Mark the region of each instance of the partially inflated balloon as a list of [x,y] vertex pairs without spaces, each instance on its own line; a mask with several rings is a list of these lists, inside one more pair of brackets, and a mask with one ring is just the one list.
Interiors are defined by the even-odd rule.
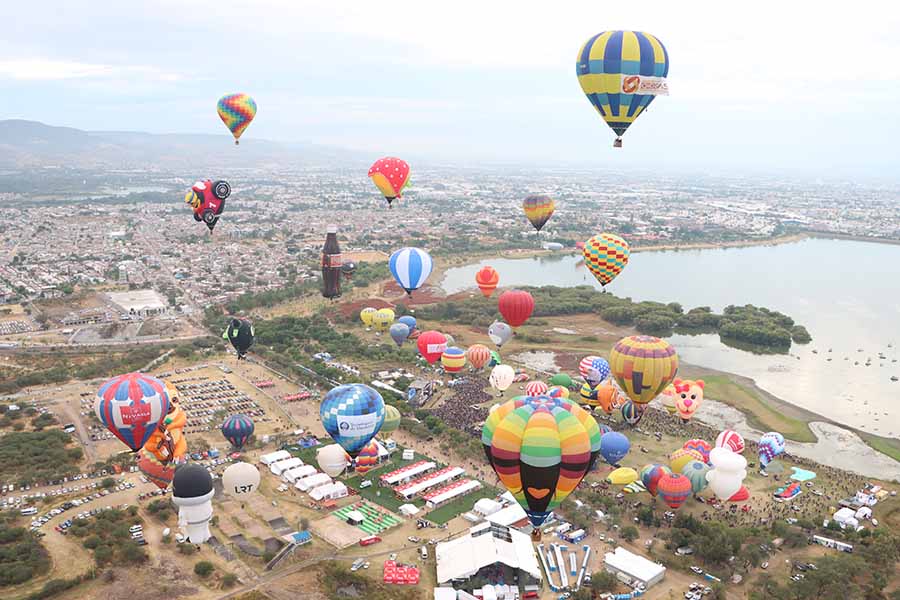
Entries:
[[476,283],[484,296],[486,297],[490,297],[498,286],[499,280],[499,275],[493,267],[485,266],[478,271],[475,276]]
[[683,475],[676,473],[663,475],[658,481],[657,490],[658,495],[663,501],[667,505],[674,510],[679,508],[685,502],[692,492],[692,486],[690,481]]
[[515,377],[515,370],[509,365],[500,364],[493,368],[489,377],[489,380],[492,387],[501,393],[505,392],[511,385]]
[[557,399],[568,399],[570,395],[569,388],[561,386],[553,386],[548,389],[547,394],[550,398]]
[[442,366],[447,373],[458,373],[466,366],[466,356],[464,351],[457,347],[449,347],[442,353],[441,360]]
[[512,336],[513,333],[511,327],[505,323],[500,321],[496,321],[488,328],[488,335],[492,342],[499,348],[503,346]]
[[541,397],[515,399],[502,404],[488,415],[482,430],[482,442],[487,458],[502,483],[524,509],[534,527],[540,527],[551,513],[578,485],[591,468],[599,442],[599,430],[592,417],[575,404]]
[[628,485],[638,480],[638,473],[633,469],[629,467],[621,467],[614,470],[606,477],[606,482],[616,485]]
[[416,248],[406,247],[394,252],[389,259],[389,269],[400,287],[406,291],[408,295],[423,285],[433,270],[433,262],[430,256],[426,251]]
[[618,388],[612,383],[608,381],[598,385],[592,389],[592,397],[597,406],[601,408],[606,414],[612,414],[613,409],[619,406],[624,406],[624,401]]
[[630,400],[627,400],[621,408],[621,413],[624,421],[630,425],[634,426],[640,421],[644,414],[645,410],[644,405],[636,404]]
[[533,397],[545,395],[548,392],[549,388],[547,384],[541,381],[531,381],[525,384],[525,395]]
[[551,217],[555,209],[555,203],[552,198],[544,194],[528,195],[523,202],[523,210],[526,216],[536,230],[539,232]]
[[621,137],[632,123],[643,113],[657,95],[668,95],[667,77],[669,68],[669,57],[665,48],[657,38],[648,33],[637,31],[605,31],[589,38],[579,51],[576,63],[576,73],[582,89],[591,104],[616,135],[615,147],[621,147]]
[[257,106],[254,100],[249,95],[241,93],[237,93],[224,96],[218,100],[217,107],[217,111],[224,124],[231,132],[235,140],[235,144],[239,144],[239,139],[254,118],[257,112]]
[[521,290],[508,290],[500,295],[498,302],[498,308],[505,321],[513,328],[517,328],[524,324],[530,317],[534,309],[534,300],[532,296],[529,292]]
[[573,384],[573,380],[568,374],[564,373],[557,373],[552,376],[549,381],[550,385],[555,386],[559,386],[567,388],[571,388]]
[[401,421],[401,413],[397,408],[391,405],[385,405],[385,419],[379,433],[384,434],[392,432],[398,429]]
[[490,353],[490,359],[487,366],[491,368],[500,364],[502,364],[502,360],[501,356],[498,351],[492,350]]
[[678,369],[678,356],[675,350],[668,342],[652,336],[638,335],[624,338],[616,343],[610,353],[610,365],[612,374],[619,386],[633,402],[640,404],[649,403],[671,383]]
[[669,384],[658,397],[665,410],[670,414],[675,414],[677,410],[675,403],[675,397],[677,393],[673,384]]
[[742,436],[734,430],[725,430],[719,433],[715,442],[715,446],[727,448],[733,452],[740,454],[744,451],[745,446],[745,442]]
[[355,458],[354,465],[355,471],[360,474],[364,474],[373,468],[378,465],[378,458],[379,452],[378,447],[374,440],[373,440],[363,448]]
[[331,444],[318,449],[316,453],[316,460],[319,467],[322,471],[331,477],[336,477],[342,473],[350,463],[351,459],[344,449],[339,444]]
[[479,370],[483,368],[487,364],[491,357],[491,352],[487,347],[481,344],[474,344],[467,349],[466,356],[469,363],[474,369]]
[[693,460],[684,465],[681,472],[691,482],[692,492],[697,495],[709,485],[705,475],[710,471],[709,465],[701,461]]
[[601,285],[605,286],[618,276],[628,263],[630,252],[627,242],[621,238],[612,234],[604,233],[591,238],[586,242],[582,252],[585,264]]
[[674,473],[681,473],[685,465],[694,460],[703,462],[703,458],[699,451],[682,448],[676,450],[669,455],[669,465]]
[[134,451],[140,450],[168,413],[170,402],[165,385],[160,379],[139,373],[130,373],[109,379],[99,388],[94,405],[95,413],[99,421],[114,435]]
[[626,456],[630,448],[630,442],[626,436],[618,432],[612,431],[602,435],[600,451],[604,459],[608,464],[615,465]]
[[409,328],[406,324],[397,322],[390,326],[389,333],[392,339],[399,348],[409,336],[410,332]]
[[417,347],[421,356],[425,358],[428,363],[433,365],[436,361],[440,359],[447,346],[446,337],[438,331],[425,331],[417,338]]
[[641,469],[640,474],[640,478],[644,486],[652,496],[657,496],[657,485],[660,478],[664,475],[671,474],[671,470],[667,466],[656,464],[648,464]]
[[367,174],[391,206],[393,199],[402,198],[402,192],[408,186],[410,178],[410,168],[407,162],[401,159],[393,157],[384,157],[374,162]]
[[720,499],[725,500],[730,498],[739,491],[747,473],[746,468],[747,462],[745,458],[725,447],[715,447],[710,454],[710,463],[713,467],[706,475],[710,490]]
[[222,475],[223,490],[226,494],[234,497],[240,499],[247,497],[258,490],[260,482],[260,474],[257,467],[249,463],[243,462],[236,462],[227,467]]
[[349,384],[335,387],[326,394],[320,406],[320,418],[326,431],[350,456],[355,458],[380,430],[385,417],[385,405],[382,397],[375,389],[363,384]]
[[371,307],[366,307],[361,310],[360,314],[360,318],[366,327],[370,327],[372,325],[374,316],[378,309]]
[[172,481],[175,471],[177,465],[170,462],[163,462],[157,459],[152,453],[145,451],[141,451],[138,456],[137,466],[141,473],[156,486],[161,489],[166,489]]
[[234,318],[223,333],[223,338],[229,341],[236,351],[238,358],[243,358],[246,353],[252,345],[255,337],[252,323],[248,320]]
[[695,438],[687,441],[683,445],[684,450],[692,450],[700,453],[704,463],[709,463],[709,455],[713,447],[713,446],[704,440]]
[[395,314],[393,310],[388,308],[384,308],[377,310],[372,319],[372,324],[375,330],[381,332],[386,331],[393,322],[395,317]]

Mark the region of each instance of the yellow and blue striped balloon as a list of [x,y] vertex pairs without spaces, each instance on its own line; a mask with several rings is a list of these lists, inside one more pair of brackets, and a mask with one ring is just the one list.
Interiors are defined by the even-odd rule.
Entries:
[[668,91],[665,82],[669,68],[668,53],[660,41],[652,35],[642,32],[620,30],[603,32],[591,37],[581,48],[577,56],[576,71],[580,85],[588,99],[607,124],[617,135],[616,146],[621,146],[621,137],[629,127],[651,103],[656,95],[666,95]]

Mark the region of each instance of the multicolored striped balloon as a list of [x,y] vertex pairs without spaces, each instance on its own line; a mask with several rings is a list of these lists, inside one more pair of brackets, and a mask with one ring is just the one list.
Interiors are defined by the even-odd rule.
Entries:
[[657,494],[657,485],[660,478],[664,475],[671,474],[671,469],[665,465],[653,464],[648,464],[643,467],[640,472],[640,478],[644,486],[651,495],[655,497]]
[[647,404],[662,392],[673,380],[677,372],[679,362],[677,352],[668,342],[652,336],[639,335],[623,338],[616,343],[610,353],[610,365],[612,374],[619,386],[634,403]]
[[592,416],[575,404],[542,396],[538,397],[518,397],[502,404],[489,414],[482,431],[482,443],[487,459],[503,484],[525,510],[533,526],[538,528],[549,515],[577,486],[592,467],[600,450],[600,430]]
[[683,448],[687,450],[692,450],[698,452],[702,455],[702,459],[704,463],[709,463],[709,454],[713,447],[712,445],[704,440],[695,438],[687,441],[683,444]]
[[630,400],[627,400],[621,408],[621,413],[624,421],[632,426],[636,425],[643,417],[645,410],[645,405],[637,404]]
[[582,251],[585,264],[601,285],[605,286],[621,273],[629,261],[630,251],[628,243],[620,237],[609,233],[604,233],[592,237],[586,242]]
[[226,419],[221,427],[221,431],[224,437],[235,447],[239,449],[243,447],[255,430],[255,424],[249,416],[242,414],[236,414],[230,416]]
[[686,476],[677,473],[663,475],[659,480],[657,486],[657,493],[664,503],[674,510],[679,508],[687,499],[692,494],[692,486],[690,481]]
[[239,144],[239,139],[254,118],[257,112],[257,106],[253,98],[246,94],[239,93],[224,96],[218,100],[217,107],[217,111],[224,124],[231,132],[235,140],[235,144]]
[[364,447],[356,457],[354,463],[355,467],[355,471],[361,475],[364,474],[373,468],[378,465],[378,447],[375,441],[373,440]]
[[676,450],[669,455],[669,465],[674,473],[681,473],[685,465],[694,460],[703,462],[702,454],[699,451],[682,448]]
[[111,378],[102,385],[97,394],[94,407],[97,418],[105,427],[133,451],[138,451],[146,442],[169,411],[170,400],[164,383],[157,378],[139,373],[131,373]]
[[528,195],[523,202],[523,210],[526,216],[536,230],[540,231],[544,225],[548,222],[555,210],[555,201],[547,195],[544,194]]
[[462,370],[466,364],[466,356],[465,351],[457,347],[449,347],[443,351],[441,358],[441,362],[444,369],[447,373],[456,373]]

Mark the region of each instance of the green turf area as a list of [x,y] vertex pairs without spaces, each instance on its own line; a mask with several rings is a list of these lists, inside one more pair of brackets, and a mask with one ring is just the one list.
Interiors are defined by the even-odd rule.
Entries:
[[[415,452],[413,461],[405,461],[401,459],[403,449],[399,448],[392,453],[390,458],[377,467],[370,470],[363,475],[355,475],[344,480],[347,486],[358,491],[361,497],[394,512],[399,512],[399,506],[409,503],[421,508],[425,503],[421,500],[415,499],[409,502],[400,499],[396,496],[391,488],[379,485],[380,476],[407,465],[423,460],[430,460],[436,463],[438,469],[446,466],[436,460]],[[374,483],[371,487],[360,489],[360,485],[365,479]]]
[[400,519],[375,507],[365,502],[360,501],[336,510],[333,514],[342,520],[346,520],[349,513],[354,510],[359,510],[365,517],[365,521],[356,527],[370,535],[377,535],[384,531],[401,523]]
[[471,510],[476,501],[483,498],[494,498],[501,492],[496,488],[485,484],[481,489],[472,492],[462,497],[428,512],[425,518],[437,524],[443,524],[451,520],[457,516]]

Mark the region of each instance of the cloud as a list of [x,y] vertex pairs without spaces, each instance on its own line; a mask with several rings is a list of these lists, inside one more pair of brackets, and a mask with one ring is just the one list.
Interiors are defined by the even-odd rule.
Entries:
[[164,71],[154,67],[146,66],[123,66],[103,64],[97,64],[41,58],[27,58],[29,59],[0,60],[0,78],[4,78],[24,81],[48,81],[119,78],[124,79],[136,78],[147,79],[164,82],[171,82],[180,80],[181,76],[175,73]]

